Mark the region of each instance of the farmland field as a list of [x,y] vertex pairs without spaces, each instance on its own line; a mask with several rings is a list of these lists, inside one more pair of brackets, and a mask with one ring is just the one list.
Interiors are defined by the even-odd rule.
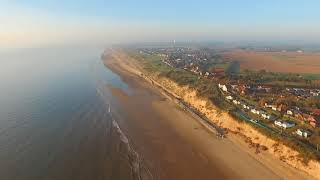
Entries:
[[226,59],[234,61],[239,61],[241,70],[247,69],[252,70],[261,70],[263,69],[268,71],[286,73],[310,74],[320,74],[320,53],[308,53],[286,52],[264,52],[242,51],[238,50],[236,51],[228,52],[223,55]]

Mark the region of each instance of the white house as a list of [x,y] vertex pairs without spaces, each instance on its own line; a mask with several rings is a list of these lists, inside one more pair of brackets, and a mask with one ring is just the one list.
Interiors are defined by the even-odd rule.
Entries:
[[259,111],[253,108],[252,110],[251,108],[251,112],[254,114],[258,114],[259,112]]
[[268,108],[272,108],[272,105],[271,104],[265,103],[264,106]]
[[241,102],[237,100],[233,100],[233,104],[238,105],[241,103]]
[[228,92],[228,90],[226,86],[227,85],[223,85],[222,90],[226,92]]
[[261,115],[264,119],[270,119],[272,117],[268,114],[264,113]]
[[227,85],[223,85],[219,83],[218,86],[221,90],[222,88],[222,91],[228,92],[228,90],[226,86]]
[[291,110],[287,110],[287,115],[289,115],[293,116],[293,111]]
[[310,91],[312,92],[309,93],[313,96],[319,96],[319,92]]
[[287,129],[288,128],[294,127],[296,125],[294,123],[288,122],[283,122],[282,124],[283,128]]
[[295,124],[294,123],[281,121],[277,120],[279,121],[274,121],[274,123],[276,126],[281,127],[285,129],[290,128],[295,126]]
[[311,132],[307,130],[301,129],[297,129],[296,134],[302,137],[306,138],[310,136],[311,136]]
[[274,121],[274,124],[279,127],[282,127],[282,122],[280,121],[276,121],[278,120]]
[[244,109],[247,109],[247,105],[245,104],[242,105]]
[[233,100],[233,97],[231,96],[227,96],[226,99],[229,100]]

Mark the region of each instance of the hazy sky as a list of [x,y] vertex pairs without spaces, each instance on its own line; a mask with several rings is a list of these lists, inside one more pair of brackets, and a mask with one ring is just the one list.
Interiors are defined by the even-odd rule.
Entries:
[[67,43],[106,43],[140,41],[149,41],[194,40],[293,40],[320,41],[320,0],[193,0],[112,0],[30,0],[0,0],[0,46],[28,46]]

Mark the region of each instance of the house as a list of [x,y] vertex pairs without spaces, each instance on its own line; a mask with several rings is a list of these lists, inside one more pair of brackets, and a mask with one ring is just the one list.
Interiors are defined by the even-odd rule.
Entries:
[[299,112],[301,111],[295,110],[294,111],[294,117],[298,119],[299,120],[304,121],[305,119],[303,113]]
[[241,93],[242,94],[246,94],[247,90],[247,86],[243,85],[240,85],[238,88]]
[[267,108],[270,108],[275,111],[277,111],[277,106],[275,105],[270,104],[266,103],[265,104],[264,106]]
[[287,121],[286,121],[282,123],[283,128],[285,129],[293,127],[296,125],[295,123]]
[[308,123],[315,128],[318,127],[320,127],[320,116],[309,115],[308,119],[306,120],[310,122]]
[[261,111],[257,110],[256,113],[258,115],[260,115]]
[[273,104],[271,108],[273,109],[271,110],[277,111],[277,107],[274,105]]
[[274,120],[274,124],[277,126],[285,129],[290,128],[295,126],[295,124],[291,122],[287,121],[276,120],[275,122]]
[[248,110],[250,110],[252,107],[249,105],[244,104],[242,105],[243,109]]
[[293,116],[293,110],[287,110],[286,114],[287,112],[287,115]]
[[252,110],[251,108],[251,112],[254,114],[256,114],[257,110],[253,108]]
[[267,108],[272,108],[273,106],[273,105],[266,103],[263,105]]
[[251,106],[244,104],[242,105],[244,109],[248,109],[249,111],[250,107]]
[[268,119],[268,120],[272,117],[268,114],[264,113],[261,115],[264,119]]
[[261,115],[259,114],[262,112],[254,108],[252,108],[251,111],[253,114]]
[[228,92],[228,89],[226,85],[223,85],[219,83],[218,86],[221,90],[222,88],[222,91],[227,92]]
[[280,112],[281,112],[285,110],[285,106],[282,104],[278,106],[276,110]]
[[312,91],[309,93],[313,96],[319,96],[320,95],[319,92],[316,91]]
[[320,127],[320,109],[316,109],[312,111],[311,115],[308,116],[307,121],[309,121],[310,125],[312,125],[314,127]]
[[226,99],[229,100],[233,100],[233,97],[231,96],[227,96]]
[[237,100],[233,100],[232,102],[234,103],[232,104],[239,105],[241,102]]
[[308,130],[301,129],[297,129],[296,134],[300,136],[305,138],[310,137],[312,133]]
[[274,121],[274,124],[279,127],[282,127],[282,122],[280,121]]

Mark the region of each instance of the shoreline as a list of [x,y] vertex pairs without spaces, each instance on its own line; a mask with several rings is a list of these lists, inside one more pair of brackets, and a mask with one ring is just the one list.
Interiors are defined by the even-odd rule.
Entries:
[[[243,138],[236,135],[232,133],[228,133],[228,140],[236,145],[242,151],[248,154],[268,169],[269,169],[278,175],[283,178],[294,179],[313,179],[305,173],[294,168],[278,160],[270,154],[263,152],[259,154],[255,154],[248,146],[243,140]],[[122,71],[127,71],[127,73],[135,74],[137,76],[141,77],[142,73],[136,65],[128,59],[124,60],[123,57],[114,58],[112,63],[104,61],[105,65],[107,66],[121,76]],[[158,91],[159,91],[165,96],[169,96],[164,90],[170,93],[174,97],[178,98],[179,96],[166,89],[162,90],[154,86],[152,82],[157,82],[153,80],[149,80],[149,84]],[[164,87],[162,85],[158,84],[160,87]],[[145,81],[148,81],[148,79],[144,78]],[[128,58],[130,57],[125,57]],[[209,127],[204,127],[207,128]]]

